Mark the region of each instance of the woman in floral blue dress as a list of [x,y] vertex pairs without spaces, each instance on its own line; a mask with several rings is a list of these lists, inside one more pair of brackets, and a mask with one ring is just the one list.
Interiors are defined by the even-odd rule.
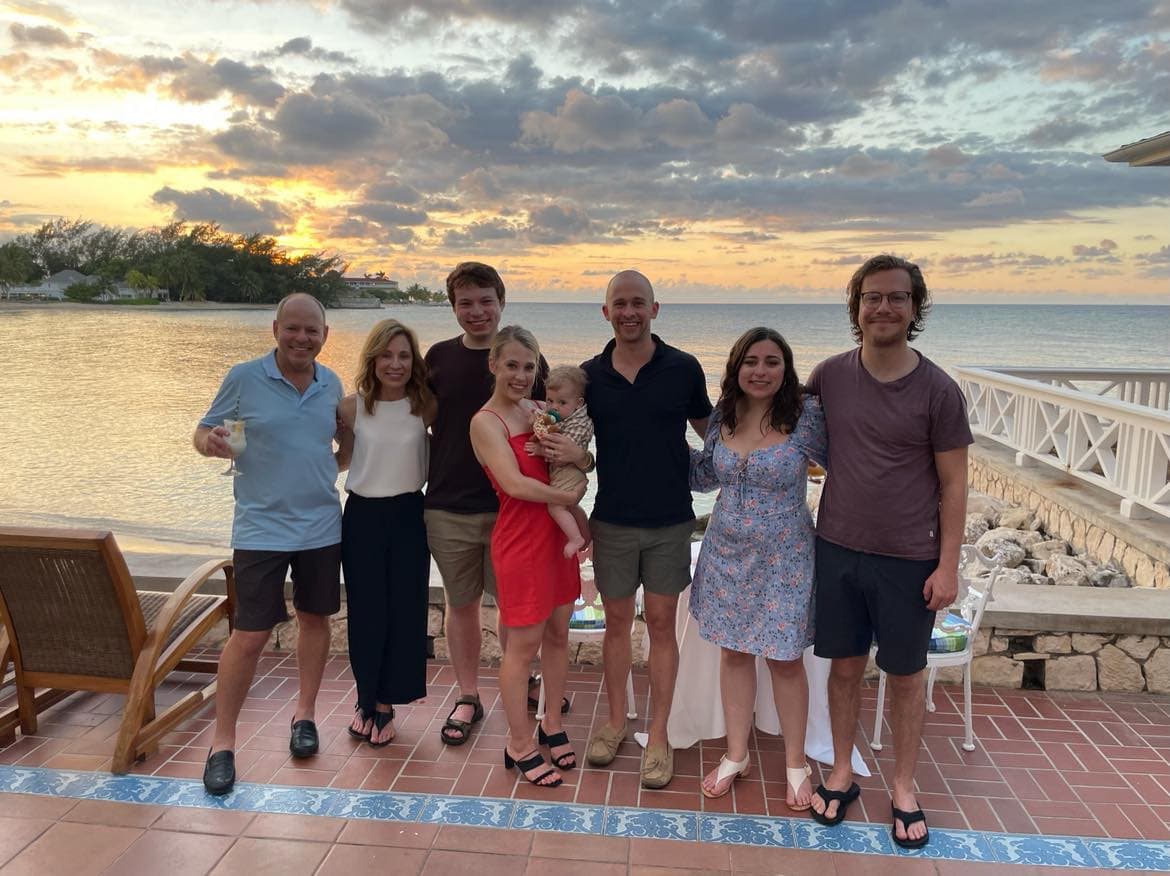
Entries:
[[749,330],[732,346],[722,383],[720,400],[711,418],[703,451],[692,451],[691,487],[699,492],[720,488],[695,571],[689,605],[702,637],[720,647],[720,685],[729,751],[702,781],[703,794],[713,798],[728,794],[736,777],[746,775],[750,767],[747,745],[753,722],[757,657],[766,658],[785,742],[788,807],[799,810],[809,809],[811,793],[804,750],[809,690],[801,655],[812,642],[814,528],[805,500],[808,461],[824,462],[827,446],[823,414],[816,397],[802,397],[790,346],[775,330],[762,327]]

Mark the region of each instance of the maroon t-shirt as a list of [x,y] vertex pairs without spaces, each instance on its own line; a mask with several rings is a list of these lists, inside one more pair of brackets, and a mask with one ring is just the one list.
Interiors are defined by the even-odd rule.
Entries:
[[817,534],[828,541],[856,551],[916,560],[939,558],[939,519],[940,483],[933,454],[967,446],[973,442],[961,389],[944,371],[920,353],[918,366],[903,378],[887,383],[878,382],[862,365],[859,348],[829,358],[815,367],[807,382],[807,390],[821,397],[829,439],[828,472],[818,511]]
[[[432,344],[424,358],[429,371],[429,382],[437,401],[436,419],[432,425],[427,487],[424,502],[424,508],[467,514],[497,512],[499,507],[497,497],[473,451],[469,431],[471,417],[489,400],[493,390],[493,378],[488,367],[489,349],[467,349],[460,336]],[[541,400],[545,398],[544,379],[548,372],[547,362],[541,355],[532,397]]]

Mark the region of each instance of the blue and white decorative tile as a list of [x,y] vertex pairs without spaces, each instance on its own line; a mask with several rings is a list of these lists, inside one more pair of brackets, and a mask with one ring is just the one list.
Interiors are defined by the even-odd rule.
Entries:
[[104,781],[96,782],[75,792],[70,788],[70,796],[76,796],[85,799],[117,801],[144,804],[153,803],[168,791],[168,782],[163,779],[141,776],[113,776]]
[[793,826],[796,848],[867,854],[895,854],[895,848],[890,836],[888,828],[882,826],[853,823],[842,823],[832,827],[823,826],[813,822],[798,821]]
[[327,815],[340,818],[410,821],[418,820],[426,800],[425,796],[419,795],[389,792],[376,793],[366,792],[346,792],[340,794]]
[[1086,842],[1087,847],[1100,866],[1115,869],[1170,872],[1170,843],[1156,842],[1101,840],[1091,840]]
[[696,813],[688,813],[665,811],[622,808],[607,809],[604,833],[608,836],[621,836],[635,838],[646,838],[692,840],[697,838],[698,817]]
[[702,815],[700,819],[700,829],[699,838],[705,842],[788,848],[794,847],[795,841],[790,823],[778,818],[718,815]]
[[70,786],[79,787],[84,783],[93,781],[97,774],[88,774],[89,779],[84,778],[87,774],[75,772],[23,767],[1,767],[5,781],[4,790],[16,793],[21,793],[58,796],[67,796],[66,791]]
[[1077,867],[1097,867],[1096,861],[1084,843],[1080,839],[1068,837],[1026,836],[1017,835],[989,834],[988,837],[999,861],[1004,863]]
[[958,861],[993,862],[997,860],[995,852],[985,834],[973,831],[951,830],[932,828],[930,832],[930,843],[922,849],[910,850],[895,846],[897,854],[906,856]]
[[234,790],[227,795],[217,796],[208,794],[201,782],[174,780],[153,802],[159,805],[199,808],[233,810],[241,808],[239,804],[246,792],[252,786],[238,782]]
[[450,824],[491,827],[507,827],[511,819],[514,806],[512,801],[432,796],[428,798],[419,820],[427,823]]
[[603,826],[603,808],[599,806],[590,806],[517,802],[511,823],[512,828],[582,834],[600,834]]
[[236,807],[243,810],[285,814],[308,815],[327,815],[336,802],[344,793],[335,789],[266,785],[246,785],[237,793],[235,801]]

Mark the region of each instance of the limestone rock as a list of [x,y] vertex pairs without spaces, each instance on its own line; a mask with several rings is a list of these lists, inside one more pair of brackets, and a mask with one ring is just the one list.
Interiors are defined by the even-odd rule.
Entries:
[[972,680],[976,684],[1019,689],[1023,678],[1024,667],[1022,663],[1005,656],[985,656],[974,658],[972,666]]
[[[577,652],[575,662],[579,664],[602,665],[602,643],[600,638],[582,641]],[[571,648],[573,643],[569,643]]]
[[1066,657],[1056,657],[1046,662],[1045,669],[1045,689],[1052,690],[1092,691],[1097,689],[1097,666],[1094,658],[1088,655],[1077,655]]
[[447,639],[444,637],[434,639],[434,656],[437,661],[445,661],[449,660],[449,652],[447,646]]
[[994,654],[997,653],[1003,653],[1007,651],[1009,642],[1006,637],[996,635],[992,635],[989,640],[989,651]]
[[502,650],[498,639],[494,631],[490,630],[483,630],[482,634],[481,649],[480,656],[482,661],[496,662],[502,659]]
[[963,542],[966,544],[972,544],[990,529],[989,524],[982,514],[974,513],[967,513]]
[[1170,649],[1163,648],[1154,652],[1143,666],[1148,691],[1152,693],[1170,693]]
[[1019,565],[1026,556],[1026,550],[1015,538],[1017,531],[1008,529],[997,528],[988,531],[976,540],[975,546],[988,556],[992,557],[1003,566],[1007,568],[1013,568]]
[[1139,660],[1146,660],[1154,650],[1158,648],[1161,640],[1156,636],[1148,636],[1126,635],[1118,638],[1115,645],[1132,657]]
[[1062,539],[1048,539],[1032,545],[1029,549],[1030,556],[1043,561],[1054,555],[1068,555],[1069,551],[1067,543]]
[[990,645],[990,631],[982,629],[977,632],[974,640],[972,644],[972,651],[974,657],[982,656],[988,653]]
[[1099,689],[1107,691],[1141,691],[1144,687],[1144,678],[1141,666],[1123,651],[1114,645],[1105,645],[1096,656],[1098,671]]
[[1064,635],[1042,635],[1035,637],[1034,644],[1035,651],[1052,654],[1066,654],[1071,653],[1072,649],[1070,636],[1066,634]]
[[995,522],[997,527],[1024,530],[1030,529],[1035,519],[1034,513],[1026,509],[1017,507],[1003,509],[999,514]]
[[1099,651],[1105,643],[1109,641],[1110,637],[1102,635],[1081,633],[1073,633],[1071,637],[1072,649],[1078,653],[1087,654],[1093,654]]
[[1108,565],[1095,569],[1089,576],[1090,584],[1095,587],[1124,588],[1133,586],[1124,572]]
[[979,514],[989,525],[993,524],[1005,505],[1003,501],[982,493],[971,491],[968,496],[967,508],[968,515]]
[[1053,555],[1045,562],[1045,572],[1051,577],[1058,586],[1089,586],[1090,582],[1084,564],[1076,558],[1062,555]]
[[428,607],[427,635],[431,637],[438,637],[443,635],[444,627],[444,617],[443,608],[433,605]]
[[1038,574],[1043,572],[1044,568],[1045,559],[1040,559],[1032,557],[1026,557],[1021,563],[1019,568],[1026,568],[1033,573]]
[[936,683],[951,684],[958,684],[962,682],[964,668],[961,666],[945,666],[937,668]]

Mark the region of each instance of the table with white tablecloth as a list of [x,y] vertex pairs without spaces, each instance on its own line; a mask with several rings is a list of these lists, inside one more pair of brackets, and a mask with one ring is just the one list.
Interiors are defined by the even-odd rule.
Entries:
[[[689,589],[680,596],[676,622],[676,630],[680,656],[679,669],[668,726],[668,739],[672,748],[688,748],[698,741],[723,737],[726,732],[720,693],[720,648],[700,637],[697,623],[689,612]],[[809,705],[805,747],[806,756],[828,765],[834,761],[827,692],[830,661],[815,656],[810,646],[803,657],[809,688]],[[774,700],[770,675],[764,658],[758,658],[755,715],[755,728],[768,734],[779,735],[781,730]],[[852,757],[853,772],[868,777],[870,772],[855,746]],[[697,559],[700,543],[692,544],[692,566]]]

